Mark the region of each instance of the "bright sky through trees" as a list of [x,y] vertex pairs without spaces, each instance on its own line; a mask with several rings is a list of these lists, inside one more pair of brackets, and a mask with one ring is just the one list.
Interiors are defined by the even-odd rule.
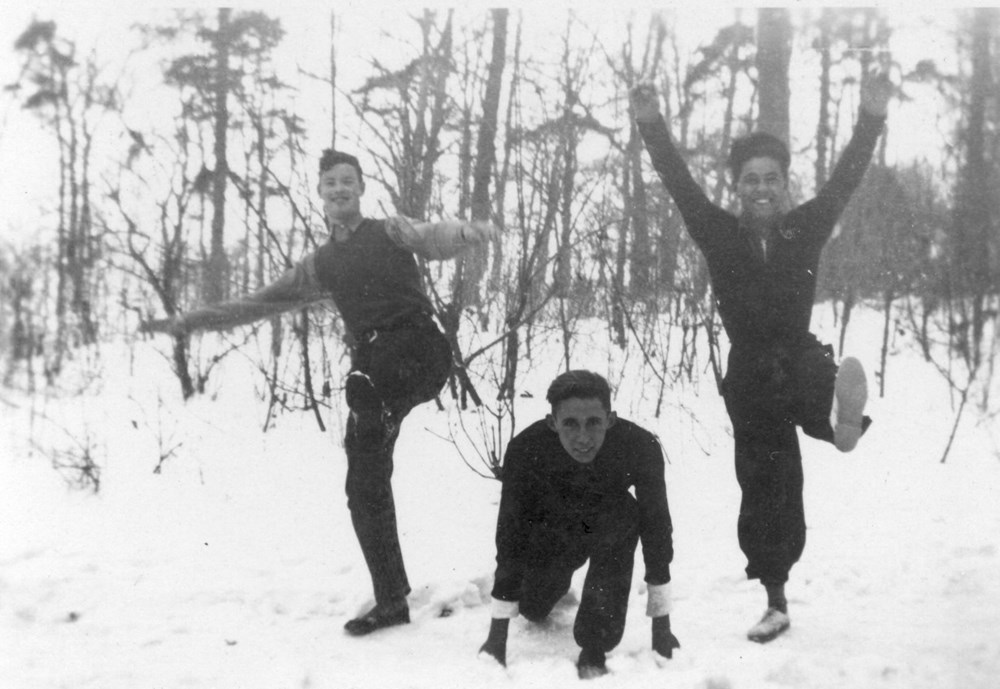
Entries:
[[[125,104],[124,125],[168,128],[176,106],[176,95],[163,85],[159,66],[169,53],[162,47],[143,51],[134,25],[166,23],[173,10],[142,4],[81,3],[7,5],[0,13],[0,84],[16,81],[21,60],[13,50],[14,41],[33,19],[56,21],[58,36],[75,41],[81,58],[92,49],[109,77],[120,73]],[[53,206],[58,166],[56,146],[37,119],[6,93],[0,103],[0,204],[4,209],[0,232],[7,239],[33,235]],[[254,6],[281,20],[286,35],[274,56],[283,78],[296,88],[294,109],[303,120],[316,153],[329,142],[329,88],[320,78],[327,78],[329,66],[330,6],[316,3]],[[372,60],[391,66],[411,58],[416,28],[406,15],[418,10],[419,4],[344,3],[337,5],[338,85],[343,93],[355,90],[372,72]],[[891,6],[884,10],[891,26],[893,57],[907,71],[922,59],[935,59],[941,72],[952,73],[958,70],[954,25],[958,11],[941,7],[919,10]],[[931,87],[906,87],[913,101],[896,103],[889,119],[888,160],[935,159],[951,133],[951,123]],[[637,35],[645,30],[651,6],[608,10],[606,5],[574,4],[571,40],[594,47],[593,61],[605,62],[604,52],[617,53],[631,18]],[[739,18],[753,25],[756,10],[720,5],[668,8],[664,17],[675,27],[683,59],[692,60],[697,48],[710,42],[717,30]],[[797,35],[792,64],[792,144],[807,145],[815,130],[818,57]],[[570,12],[565,6],[546,11],[524,9],[524,55],[556,63]],[[106,137],[122,135],[122,127],[111,114],[103,129],[106,156],[121,156],[127,144]],[[339,108],[346,142],[358,136],[349,108]],[[464,6],[456,16],[456,24],[487,14],[486,8]],[[797,5],[792,14],[795,25],[813,20],[820,8],[802,9]],[[624,116],[611,126],[625,126]]]

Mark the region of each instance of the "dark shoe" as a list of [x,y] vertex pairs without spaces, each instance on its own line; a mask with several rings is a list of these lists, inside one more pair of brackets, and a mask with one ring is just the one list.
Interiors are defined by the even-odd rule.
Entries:
[[605,664],[606,658],[605,653],[599,650],[583,648],[579,656],[576,665],[580,679],[591,679],[605,675],[609,672]]
[[363,615],[347,622],[344,627],[348,634],[355,636],[363,636],[387,627],[410,623],[408,607],[404,604],[402,607],[384,608],[378,605]]
[[859,360],[848,356],[841,363],[836,376],[832,414],[835,447],[842,452],[848,452],[854,449],[865,428],[863,412],[867,401],[867,384],[865,372]]
[[760,621],[749,630],[747,634],[747,638],[752,641],[759,643],[766,643],[776,638],[787,630],[790,626],[790,619],[787,613],[782,612],[776,608],[769,607]]

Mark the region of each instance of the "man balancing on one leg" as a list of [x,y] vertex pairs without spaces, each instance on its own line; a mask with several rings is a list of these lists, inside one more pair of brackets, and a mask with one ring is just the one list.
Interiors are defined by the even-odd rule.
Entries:
[[399,542],[391,481],[394,448],[402,419],[418,404],[434,399],[446,381],[453,361],[450,346],[432,318],[433,308],[423,289],[415,254],[428,259],[447,259],[488,240],[496,231],[487,223],[450,221],[423,224],[401,216],[375,220],[361,216],[360,201],[365,188],[360,162],[353,155],[327,150],[320,159],[318,193],[323,202],[329,241],[268,285],[252,295],[144,324],[144,330],[182,336],[195,330],[224,330],[318,302],[332,301],[343,319],[351,355],[351,369],[345,381],[345,398],[350,411],[344,441],[348,464],[346,490],[353,525],[373,582],[375,607],[345,625],[348,634],[363,635],[388,626],[409,623],[407,595],[410,591]]
[[605,656],[623,637],[636,547],[641,538],[648,588],[647,614],[652,618],[652,649],[667,659],[680,644],[670,630],[670,564],[673,554],[671,520],[667,502],[662,452],[657,437],[629,421],[618,419],[611,409],[610,389],[605,378],[584,369],[560,374],[546,392],[552,413],[519,433],[510,443],[504,457],[500,506],[496,534],[497,558],[491,626],[482,651],[505,665],[509,620],[519,613],[532,622],[544,621],[560,598],[569,591],[573,573],[590,560],[574,628],[574,638],[581,648],[577,664],[578,675],[585,680],[606,674]]
[[813,200],[791,209],[788,190],[789,151],[782,140],[760,132],[734,142],[728,161],[741,211],[738,216],[714,205],[694,180],[671,140],[654,87],[641,84],[630,91],[632,110],[655,169],[682,214],[687,230],[706,258],[715,297],[731,345],[722,392],[734,431],[736,476],[743,493],[737,529],[741,548],[748,558],[747,576],[761,581],[767,592],[767,612],[747,634],[752,641],[768,642],[790,627],[784,585],[805,544],[802,467],[796,425],[810,436],[832,442],[840,451],[851,451],[870,421],[862,413],[867,397],[865,375],[857,359],[847,358],[837,368],[832,347],[822,345],[809,331],[820,253],[838,218],[862,178],[884,124],[892,85],[883,77],[873,77],[862,83],[860,114],[852,137],[828,182]]

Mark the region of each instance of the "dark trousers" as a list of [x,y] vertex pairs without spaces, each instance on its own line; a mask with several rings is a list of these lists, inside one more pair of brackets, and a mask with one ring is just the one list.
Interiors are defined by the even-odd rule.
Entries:
[[766,584],[784,583],[804,549],[806,533],[803,499],[803,470],[796,426],[812,437],[832,442],[833,432],[829,419],[837,369],[831,347],[820,343],[809,334],[798,343],[765,347],[734,347],[730,352],[729,367],[724,384],[724,397],[733,428],[735,445],[735,469],[742,496],[738,525],[739,544],[748,561],[746,570],[749,579],[759,579]]
[[379,431],[360,433],[353,413],[348,419],[345,440],[345,448],[348,462],[346,490],[352,523],[372,579],[376,603],[381,603],[405,597],[410,591],[399,542],[391,480],[393,469],[393,453],[401,421],[413,407],[434,398],[447,380],[452,361],[452,354],[447,341],[432,321],[366,335],[352,353],[352,369],[367,373],[390,415]]
[[620,642],[624,631],[633,566],[639,531],[638,507],[634,498],[628,495],[619,499],[606,501],[594,515],[570,522],[537,525],[529,537],[528,558],[530,564],[524,575],[519,606],[521,613],[530,620],[539,621],[548,615],[557,601],[569,590],[573,573],[590,560],[584,583],[583,593],[574,625],[574,638],[581,647],[610,651]]

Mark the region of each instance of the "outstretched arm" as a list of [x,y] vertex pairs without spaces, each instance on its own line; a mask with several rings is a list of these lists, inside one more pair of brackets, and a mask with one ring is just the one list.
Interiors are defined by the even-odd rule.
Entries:
[[303,260],[288,270],[274,282],[245,297],[203,307],[196,310],[163,319],[157,319],[143,323],[140,329],[145,332],[163,332],[178,336],[201,330],[223,330],[250,323],[314,303],[329,297],[315,278],[312,253]]
[[480,221],[447,220],[434,222],[419,222],[403,216],[387,219],[386,226],[390,236],[395,242],[422,257],[433,260],[443,260],[453,258],[469,248],[483,244],[497,235],[498,229],[488,222]]

